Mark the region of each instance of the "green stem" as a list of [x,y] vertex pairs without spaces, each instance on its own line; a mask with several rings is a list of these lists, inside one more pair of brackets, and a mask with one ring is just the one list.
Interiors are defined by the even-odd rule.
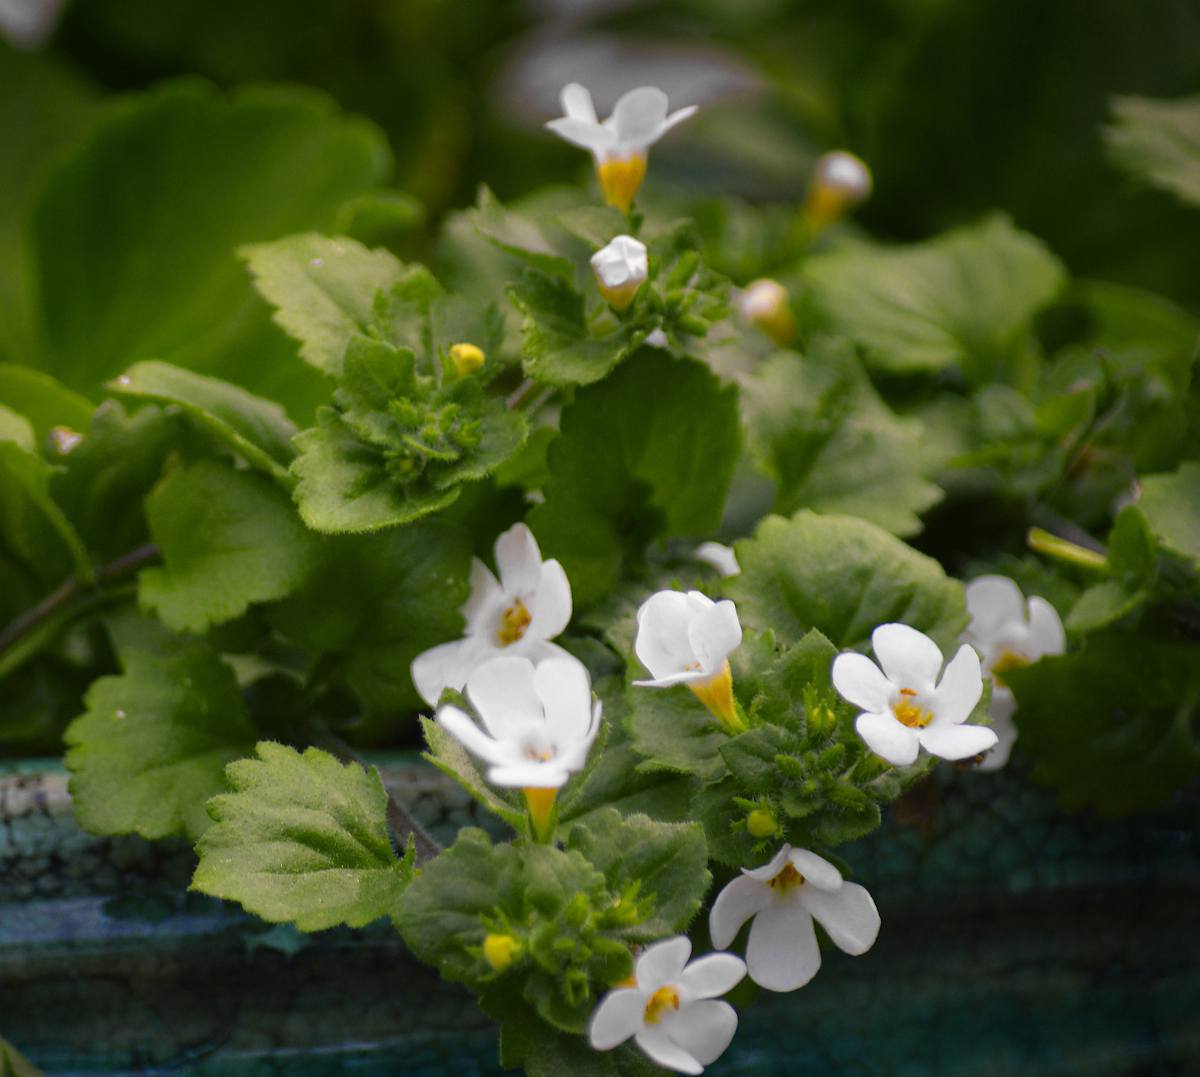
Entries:
[[1109,568],[1107,558],[1102,553],[1077,544],[1039,528],[1035,527],[1028,530],[1027,543],[1031,549],[1046,556],[1093,571],[1107,572]]

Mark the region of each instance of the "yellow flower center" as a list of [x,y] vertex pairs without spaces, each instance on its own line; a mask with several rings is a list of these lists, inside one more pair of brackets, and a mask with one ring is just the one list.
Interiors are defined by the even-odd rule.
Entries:
[[892,711],[897,721],[909,728],[924,728],[932,721],[933,715],[931,711],[922,707],[915,702],[916,691],[909,688],[902,688],[899,693],[903,698],[892,706]]
[[670,986],[664,986],[655,991],[646,1004],[644,1012],[644,1020],[646,1024],[656,1025],[661,1021],[667,1010],[678,1010],[680,1006],[680,997],[677,989]]
[[805,884],[805,877],[796,869],[792,863],[788,862],[777,875],[770,880],[768,886],[779,893],[785,893],[789,890]]
[[628,212],[645,177],[647,166],[646,156],[639,154],[634,154],[626,158],[609,158],[597,164],[596,169],[597,175],[606,203],[616,206],[623,212]]
[[1021,668],[1031,664],[1029,658],[1024,655],[1011,651],[1005,651],[996,659],[991,668],[991,672],[997,684],[1004,685],[1003,674],[1015,669]]
[[532,616],[521,599],[517,599],[501,616],[500,625],[497,635],[497,639],[500,646],[505,647],[518,642],[523,636],[532,620]]

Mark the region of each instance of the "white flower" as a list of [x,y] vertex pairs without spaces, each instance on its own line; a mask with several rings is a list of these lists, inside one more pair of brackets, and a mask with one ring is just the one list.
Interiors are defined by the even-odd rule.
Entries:
[[629,307],[637,291],[648,276],[648,259],[646,246],[632,236],[622,235],[616,237],[591,257],[591,265],[601,294],[616,310],[621,311]]
[[840,217],[849,209],[867,199],[872,191],[872,177],[868,166],[854,154],[840,150],[824,154],[816,163],[806,206],[806,214],[812,226],[818,230]]
[[732,577],[740,574],[740,566],[731,547],[712,541],[706,541],[698,545],[693,552],[693,557],[713,567],[724,577]]
[[460,610],[467,621],[463,638],[434,647],[417,656],[410,670],[419,695],[430,705],[435,707],[444,688],[462,689],[473,669],[492,658],[502,654],[525,656],[536,661],[549,657],[565,657],[568,653],[549,641],[563,631],[570,620],[572,607],[570,585],[558,560],[543,561],[535,538],[526,525],[518,523],[498,537],[494,546],[500,581],[476,558],[471,567],[471,595]]
[[819,922],[836,946],[847,954],[861,955],[875,943],[881,921],[871,895],[860,885],[844,881],[838,869],[815,853],[785,844],[768,864],[758,869],[746,869],[720,892],[710,912],[710,934],[716,947],[728,948],[747,919],[753,918],[746,957],[750,978],[762,987],[781,992],[794,990],[809,982],[820,968],[821,958],[812,920]]
[[467,677],[466,694],[481,719],[483,729],[459,708],[447,704],[438,710],[437,721],[475,755],[489,764],[487,779],[498,786],[555,790],[567,782],[570,774],[581,769],[599,728],[601,704],[593,701],[587,669],[574,657],[548,658],[535,666],[528,658],[500,656],[478,667]]
[[606,201],[628,212],[645,175],[647,151],[670,129],[697,112],[697,106],[689,106],[668,115],[668,96],[655,87],[642,87],[628,92],[619,99],[610,117],[602,123],[598,119],[589,91],[578,83],[571,83],[562,90],[560,98],[565,116],[546,123],[548,128],[569,142],[591,151],[595,160],[597,173]]
[[5,38],[16,48],[24,50],[35,50],[45,44],[57,28],[64,5],[64,0],[0,0],[0,38]]
[[963,638],[980,652],[984,671],[992,677],[993,689],[989,711],[999,743],[983,758],[979,770],[995,770],[1005,765],[1018,734],[1012,716],[1016,708],[1015,698],[1003,681],[1003,674],[1011,669],[1030,664],[1044,656],[1063,654],[1066,641],[1062,622],[1055,608],[1044,599],[1034,596],[1026,600],[1016,583],[1005,576],[987,575],[971,581],[966,586],[967,609],[972,618]]
[[971,646],[963,644],[938,681],[943,663],[942,652],[930,638],[905,624],[881,624],[872,634],[872,643],[879,665],[859,653],[841,653],[833,663],[832,678],[835,688],[847,700],[863,709],[855,727],[870,748],[890,763],[901,766],[914,763],[922,746],[931,754],[949,760],[965,759],[991,748],[998,738],[990,728],[963,724],[981,698],[983,684],[979,657]]
[[760,278],[750,283],[738,294],[737,301],[738,308],[743,318],[760,329],[779,345],[787,345],[795,338],[796,328],[787,290],[777,281],[767,278]]
[[656,1064],[682,1073],[699,1074],[726,1050],[737,1028],[737,1015],[732,1006],[716,998],[728,992],[746,975],[746,965],[741,959],[729,954],[709,954],[688,964],[692,945],[686,936],[677,936],[648,947],[635,962],[635,986],[618,987],[607,994],[594,1012],[589,1029],[590,1044],[597,1050],[610,1050],[632,1037],[639,1048]]
[[652,675],[652,679],[635,681],[636,686],[661,687],[686,684],[713,714],[733,732],[745,726],[737,712],[732,692],[732,676],[727,656],[741,644],[742,632],[735,605],[729,599],[716,602],[697,591],[683,592],[665,590],[653,594],[638,610],[635,654]]

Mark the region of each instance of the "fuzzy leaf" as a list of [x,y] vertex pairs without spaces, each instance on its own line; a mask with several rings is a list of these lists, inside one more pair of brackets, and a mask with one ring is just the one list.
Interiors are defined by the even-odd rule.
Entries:
[[523,827],[524,812],[515,801],[506,798],[489,784],[472,756],[453,735],[446,731],[435,721],[422,717],[421,725],[428,749],[424,757],[461,787],[474,799],[518,831]]
[[232,671],[209,647],[194,643],[166,656],[134,651],[123,656],[124,673],[95,680],[85,699],[88,710],[65,731],[66,761],[76,816],[85,828],[97,834],[137,833],[152,840],[183,832],[195,839],[210,825],[204,801],[224,787],[224,765],[249,751],[255,739]]
[[1145,476],[1141,481],[1142,492],[1138,504],[1148,521],[1151,529],[1167,549],[1188,559],[1200,568],[1200,463],[1186,460],[1174,473]]
[[1200,94],[1171,100],[1160,100],[1129,96],[1116,98],[1113,104],[1114,122],[1105,132],[1109,151],[1113,159],[1130,173],[1174,194],[1187,204],[1200,205]]
[[257,744],[257,757],[233,762],[226,771],[232,792],[215,797],[208,804],[214,823],[196,846],[200,859],[191,888],[239,903],[250,912],[272,922],[294,922],[301,931],[316,931],[342,924],[357,928],[392,914],[412,874],[412,850],[400,860],[389,839],[386,816],[388,795],[377,771],[353,763],[343,764],[327,753],[311,747],[302,754],[286,746],[266,741]]
[[315,541],[301,524],[288,497],[266,478],[207,459],[171,470],[147,498],[146,511],[151,533],[161,552],[164,565],[143,570],[139,582],[139,599],[174,630],[199,632],[239,616],[253,603],[281,599],[300,587],[315,560]]

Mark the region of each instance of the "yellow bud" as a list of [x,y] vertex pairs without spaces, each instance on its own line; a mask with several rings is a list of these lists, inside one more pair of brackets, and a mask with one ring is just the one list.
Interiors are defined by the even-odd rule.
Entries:
[[548,843],[553,839],[557,788],[524,787],[523,791],[535,840],[540,843]]
[[462,376],[474,372],[484,365],[486,358],[485,353],[477,346],[471,343],[455,343],[449,351],[451,361],[458,375]]
[[779,282],[766,278],[762,278],[749,283],[739,297],[739,307],[743,317],[766,334],[779,345],[787,346],[795,340],[796,328],[787,291]]
[[873,183],[870,169],[860,158],[846,151],[834,151],[824,155],[817,161],[804,212],[812,232],[818,232],[841,217],[850,209],[864,201],[870,195]]
[[778,830],[778,823],[772,814],[762,809],[754,809],[748,815],[746,821],[747,830],[753,837],[761,839],[770,837],[776,834]]
[[501,973],[507,970],[521,951],[521,943],[510,935],[488,933],[485,938],[483,945],[483,952],[485,959],[493,970]]
[[646,174],[647,162],[645,155],[636,153],[624,158],[610,158],[597,162],[596,169],[597,175],[606,203],[617,207],[623,212],[628,213]]

